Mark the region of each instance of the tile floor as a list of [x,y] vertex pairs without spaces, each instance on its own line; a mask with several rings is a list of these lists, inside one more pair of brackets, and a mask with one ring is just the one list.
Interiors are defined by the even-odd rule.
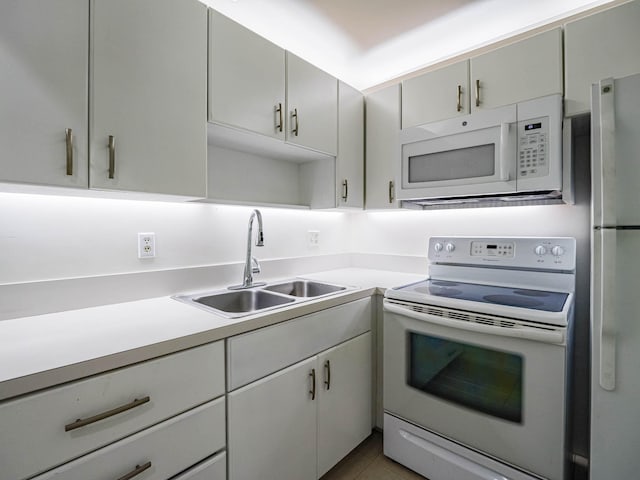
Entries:
[[408,469],[384,456],[382,452],[382,433],[374,431],[372,435],[368,438],[319,480],[425,480],[425,478]]

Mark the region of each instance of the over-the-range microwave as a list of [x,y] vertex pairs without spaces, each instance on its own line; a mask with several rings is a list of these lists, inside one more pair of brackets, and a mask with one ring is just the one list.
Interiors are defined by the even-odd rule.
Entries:
[[562,147],[562,95],[553,95],[516,104],[500,107],[430,124],[407,128],[400,132],[401,159],[396,194],[403,206],[427,208],[432,206],[473,202],[519,202],[547,200],[560,202],[563,182]]

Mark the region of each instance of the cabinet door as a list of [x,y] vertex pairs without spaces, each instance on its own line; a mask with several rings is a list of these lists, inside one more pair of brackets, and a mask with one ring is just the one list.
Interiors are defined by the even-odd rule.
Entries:
[[562,31],[559,27],[495,50],[471,59],[470,67],[471,89],[471,111],[496,107],[553,94],[563,94],[563,68]]
[[406,80],[402,82],[402,128],[406,128],[468,114],[470,110],[469,101],[469,61],[465,60],[449,66]]
[[400,83],[385,88],[366,96],[366,149],[366,197],[365,204],[367,209],[382,209],[397,208],[397,203],[395,199],[395,172],[400,162],[400,148],[398,142],[398,136],[400,129]]
[[590,112],[590,89],[592,84],[609,77],[621,77],[640,72],[640,56],[637,49],[640,44],[640,1],[634,1],[570,23],[565,26],[564,44],[565,48],[565,115],[570,116]]
[[[196,0],[171,1],[165,0],[92,0],[91,21],[92,47],[90,108],[91,112],[90,183],[91,188],[206,197],[206,138],[207,8]],[[109,148],[110,136],[113,140],[113,149]]]
[[[316,478],[316,407],[319,390],[319,378],[317,368],[317,357],[313,357],[228,394],[228,434],[229,480],[259,479],[264,480],[311,480]],[[316,398],[312,398],[312,371],[316,376]]]
[[337,85],[337,79],[325,72],[289,52],[286,52],[287,106],[287,123],[286,140],[291,143],[336,156],[337,151],[337,104],[338,100]]
[[364,204],[364,99],[362,94],[357,90],[340,81],[338,87],[339,94],[338,105],[338,124],[339,128],[336,185],[336,190],[338,194],[338,205],[344,207],[363,208]]
[[[88,44],[88,0],[3,0],[0,4],[0,63],[2,71],[0,75],[0,181],[4,181],[87,188]],[[66,129],[72,129],[68,147]]]
[[318,478],[323,475],[366,438],[371,434],[372,428],[372,345],[371,333],[366,333],[320,354],[318,358],[318,365],[322,372],[318,408]]
[[254,132],[284,140],[285,96],[285,51],[279,47],[215,11],[209,10],[209,121],[240,127]]

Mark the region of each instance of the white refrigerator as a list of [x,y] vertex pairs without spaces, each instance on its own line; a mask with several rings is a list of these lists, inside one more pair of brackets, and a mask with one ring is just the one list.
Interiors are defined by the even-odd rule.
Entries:
[[606,79],[592,87],[592,208],[591,349],[591,425],[590,480],[610,480],[640,478],[640,74],[618,79]]

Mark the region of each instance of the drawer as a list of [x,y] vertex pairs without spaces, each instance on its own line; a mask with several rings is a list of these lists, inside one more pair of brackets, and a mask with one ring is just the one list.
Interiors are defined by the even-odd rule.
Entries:
[[[0,480],[18,480],[39,473],[162,421],[224,394],[224,343],[220,341],[61,386],[0,403]],[[110,416],[81,427],[66,431],[78,419],[90,419],[106,412],[112,412]],[[118,413],[118,407],[132,407]]]
[[[35,478],[34,480],[79,480],[133,478],[137,480],[165,480],[225,447],[225,398],[220,398],[175,417],[68,463]],[[127,474],[133,474],[136,469],[141,472],[132,477],[126,477]]]
[[213,457],[204,461],[171,480],[226,480],[226,452],[221,452]]
[[371,326],[371,298],[366,298],[345,304],[230,338],[227,345],[228,365],[229,372],[228,387],[230,391],[284,368],[370,330]]

